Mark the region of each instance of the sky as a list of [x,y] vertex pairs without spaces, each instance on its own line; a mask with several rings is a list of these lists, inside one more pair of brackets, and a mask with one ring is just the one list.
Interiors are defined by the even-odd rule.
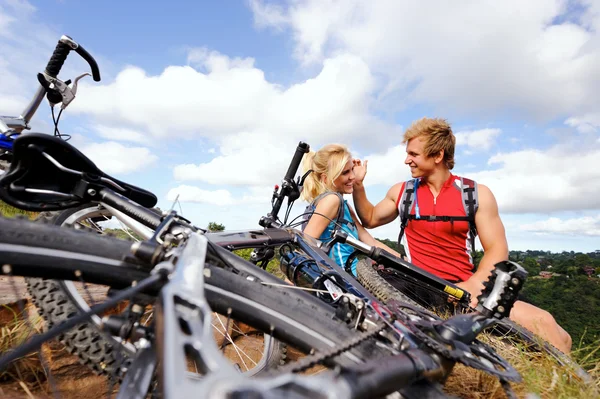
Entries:
[[[97,59],[103,80],[81,79],[76,99],[60,118],[61,132],[71,134],[71,142],[108,174],[155,192],[161,208],[170,209],[177,195],[184,215],[202,228],[212,221],[224,224],[228,230],[255,228],[260,217],[269,211],[273,186],[281,182],[298,141],[308,142],[313,150],[332,142],[347,144],[355,157],[370,161],[366,181],[368,199],[377,204],[392,185],[410,177],[401,133],[414,121],[426,116],[448,119],[457,137],[456,164],[453,172],[488,186],[495,194],[511,250],[592,251],[600,249],[600,1],[594,0],[480,0],[365,1],[353,0],[300,0],[146,1],[0,0],[0,115],[19,115],[37,88],[36,73],[43,71],[59,37],[65,33],[81,44]],[[72,79],[89,69],[84,61],[72,52],[60,74],[63,80]],[[32,131],[52,133],[50,109],[44,102],[32,121]],[[396,239],[399,229],[399,220],[371,231],[374,237]],[[306,204],[298,204],[292,212],[299,214]]]

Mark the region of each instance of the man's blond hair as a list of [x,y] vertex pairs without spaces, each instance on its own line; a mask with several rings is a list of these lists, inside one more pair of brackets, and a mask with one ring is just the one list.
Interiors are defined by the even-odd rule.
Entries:
[[413,122],[404,134],[402,143],[406,143],[410,140],[417,137],[421,137],[425,141],[424,152],[424,156],[431,157],[438,155],[442,149],[444,152],[444,162],[449,170],[453,169],[455,163],[454,158],[456,139],[449,124],[445,119],[437,118],[423,118]]

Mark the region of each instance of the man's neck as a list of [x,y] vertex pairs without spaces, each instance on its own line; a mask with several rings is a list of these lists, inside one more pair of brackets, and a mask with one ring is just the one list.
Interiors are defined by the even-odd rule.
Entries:
[[440,192],[444,184],[448,179],[451,175],[450,170],[445,168],[441,168],[434,171],[431,175],[421,178],[429,187],[432,193],[437,194]]

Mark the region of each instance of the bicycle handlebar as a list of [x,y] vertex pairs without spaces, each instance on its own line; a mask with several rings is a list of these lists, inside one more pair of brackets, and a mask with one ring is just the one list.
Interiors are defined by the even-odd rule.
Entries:
[[308,144],[303,142],[299,142],[294,155],[291,162],[285,175],[284,180],[292,180],[297,172],[304,154],[308,153],[310,148]]
[[299,195],[297,184],[293,181],[304,155],[309,152],[310,147],[307,143],[300,141],[296,149],[294,155],[283,180],[279,192],[277,191],[278,187],[276,186],[273,196],[273,203],[271,212],[268,213],[267,217],[262,217],[259,222],[260,225],[264,227],[279,227],[279,223],[276,223],[278,214],[283,202],[284,198],[289,197],[288,201],[297,199]]
[[81,56],[90,66],[92,73],[93,79],[97,82],[101,80],[99,69],[95,59],[83,47],[68,36],[63,35],[58,42],[50,59],[45,69],[45,73],[50,76],[56,79],[70,51],[73,50]]

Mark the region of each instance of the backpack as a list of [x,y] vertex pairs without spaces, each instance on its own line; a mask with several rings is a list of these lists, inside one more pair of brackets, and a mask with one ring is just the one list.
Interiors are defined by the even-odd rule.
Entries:
[[415,187],[419,184],[420,178],[408,180],[404,186],[404,190],[401,195],[399,204],[403,205],[399,208],[399,212],[401,223],[401,228],[398,240],[398,245],[400,245],[406,226],[410,220],[424,220],[432,222],[439,221],[467,221],[469,224],[469,230],[471,234],[471,250],[475,252],[475,239],[477,235],[477,231],[475,223],[475,214],[478,209],[478,204],[477,183],[473,180],[461,177],[460,179],[462,190],[462,198],[466,216],[449,216],[427,215],[420,215],[417,208],[415,214],[410,214],[414,200]]
[[354,225],[354,220],[346,220],[344,217],[344,202],[343,197],[340,193],[332,191],[327,191],[317,196],[309,205],[307,205],[302,216],[303,220],[301,224],[301,229],[303,232],[310,218],[314,213],[316,209],[318,202],[327,195],[334,194],[339,198],[340,204],[337,216],[334,220],[336,223],[344,225],[349,224]]

